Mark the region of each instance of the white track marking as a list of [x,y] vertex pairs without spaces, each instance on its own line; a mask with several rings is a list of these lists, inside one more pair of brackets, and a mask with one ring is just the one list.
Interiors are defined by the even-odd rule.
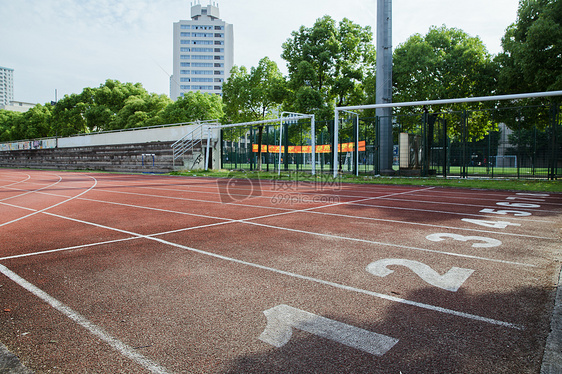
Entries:
[[80,245],[68,247],[42,251],[38,252],[28,253],[3,257],[0,257],[0,261],[29,257],[47,254],[61,252],[77,250],[95,246],[110,244],[126,241],[135,240],[140,239],[136,237],[130,237],[122,239],[111,240],[107,241],[92,243]]
[[[263,219],[287,214],[300,213],[307,213],[325,215],[362,220],[394,223],[445,229],[483,233],[487,233],[510,236],[552,240],[557,238],[537,236],[497,231],[491,231],[451,226],[437,225],[415,222],[375,218],[325,212],[317,212],[316,209],[322,209],[339,205],[353,205],[358,203],[350,202],[344,202],[342,203],[337,203],[324,206],[313,207],[304,209],[292,209],[273,207],[268,207],[231,203],[230,205],[268,209],[282,210],[282,212],[273,214],[249,218],[246,220],[252,220]],[[150,207],[88,198],[81,197],[80,200],[137,208],[163,212],[179,214],[219,220],[233,220],[228,218],[205,215]],[[169,198],[164,196],[138,194],[134,193],[135,195],[152,197]],[[42,192],[40,193],[55,196],[65,196],[56,194]],[[191,201],[208,202],[204,200],[185,199]],[[454,213],[465,216],[470,216],[471,214]],[[488,217],[486,216],[473,214],[473,216],[482,217]],[[384,197],[364,198],[367,199],[385,198]],[[360,204],[366,206],[370,206],[367,204]],[[112,191],[103,191],[107,193]],[[544,223],[547,221],[538,221]],[[405,194],[403,192],[397,194]]]
[[[15,182],[5,185],[0,186],[0,188],[4,188],[8,187],[22,183],[24,183],[30,179],[31,179],[31,175],[27,174],[24,174],[28,176],[27,177],[26,179]],[[19,178],[19,175],[18,176]]]
[[399,340],[391,337],[366,330],[350,325],[320,316],[295,308],[282,304],[267,310],[263,312],[267,320],[266,328],[259,337],[259,339],[278,348],[283,346],[288,343],[292,335],[292,329],[295,328],[339,343],[378,356],[382,356],[396,344]]
[[[521,330],[524,328],[518,325],[472,314],[427,304],[370,291],[344,285],[337,283],[286,271],[241,260],[194,248],[175,243],[162,239],[129,231],[111,227],[95,223],[64,216],[48,212],[42,212],[44,214],[72,221],[107,229],[150,240],[166,245],[186,250],[192,252],[211,257],[259,269],[295,278],[329,286],[357,293],[368,295],[386,300],[416,307],[437,312],[456,316],[500,326]],[[521,264],[525,266],[534,266],[532,265]]]
[[[457,257],[500,263],[519,266],[536,267],[535,265],[485,257],[449,252],[434,250],[423,248],[376,241],[343,236],[334,235],[294,229],[259,223],[251,221],[258,219],[274,217],[281,215],[282,213],[273,214],[245,219],[234,220],[230,219],[216,218],[225,221],[217,223],[193,227],[194,228],[184,228],[162,233],[155,233],[145,236],[160,236],[168,233],[186,231],[193,229],[236,223],[247,224],[274,229],[305,234],[335,239],[378,245],[425,252]],[[65,219],[75,220],[74,219],[46,212],[43,213]],[[110,229],[130,234],[129,231],[111,228]],[[107,228],[106,226],[88,222],[88,224],[97,225],[98,227]],[[283,212],[287,214],[292,212]],[[16,207],[15,205],[9,205]],[[79,220],[77,222],[83,222]],[[36,254],[42,254],[40,252]]]
[[45,212],[48,210],[61,205],[75,199],[88,192],[92,190],[97,185],[97,181],[94,177],[88,176],[90,178],[94,180],[94,184],[91,186],[86,190],[75,196],[69,198],[63,201],[58,203],[34,212],[29,214],[7,222],[0,224],[0,227],[2,227],[12,223],[17,222],[24,219],[40,213]]
[[[23,196],[34,193],[40,192],[41,190],[49,188],[61,182],[62,178],[63,177],[59,176],[59,180],[51,184],[35,190],[27,191],[21,194],[9,197],[2,199],[0,199],[0,201],[3,201]],[[15,188],[8,188],[8,186],[2,186],[2,188],[11,189],[13,190]],[[16,189],[21,191],[25,191],[26,190]]]
[[327,234],[313,232],[295,229],[286,228],[246,221],[248,223],[253,225],[275,229],[284,230],[293,232],[306,234],[335,239],[345,240],[368,244],[399,248],[403,249],[419,251],[457,257],[479,260],[526,267],[538,267],[535,265],[510,261],[477,256],[458,253],[440,251],[417,247],[375,241],[363,239]]
[[168,371],[153,361],[147,358],[116,338],[112,336],[100,327],[94,324],[80,314],[21,277],[3,265],[0,265],[0,272],[10,279],[66,316],[98,338],[126,357],[130,359],[143,367],[153,373],[162,374],[168,373]]
[[366,270],[370,273],[379,277],[385,277],[395,272],[393,270],[389,269],[388,266],[397,265],[409,268],[413,272],[426,282],[433,286],[452,292],[457,292],[458,290],[474,271],[473,269],[453,267],[443,275],[440,274],[427,265],[421,262],[405,259],[382,259],[368,264]]

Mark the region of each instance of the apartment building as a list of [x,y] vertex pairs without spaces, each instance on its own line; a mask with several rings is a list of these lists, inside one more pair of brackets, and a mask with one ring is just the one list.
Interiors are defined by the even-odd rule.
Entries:
[[228,79],[233,63],[233,25],[227,23],[220,19],[220,14],[218,4],[213,2],[205,6],[198,4],[191,4],[191,20],[181,20],[173,24],[173,74],[170,79],[170,97],[174,100],[191,91],[198,91],[211,94],[222,95],[222,84]]
[[14,70],[9,68],[1,67],[0,65],[0,105],[7,106],[10,102],[14,100]]

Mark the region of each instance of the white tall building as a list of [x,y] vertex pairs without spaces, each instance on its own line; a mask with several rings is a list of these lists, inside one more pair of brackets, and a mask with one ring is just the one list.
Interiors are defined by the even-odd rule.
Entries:
[[0,105],[7,106],[10,102],[14,100],[14,80],[13,78],[14,74],[14,70],[9,68],[0,67]]
[[228,79],[233,63],[233,25],[226,23],[220,19],[218,4],[212,3],[206,6],[199,4],[191,5],[191,20],[182,20],[173,24],[173,74],[170,78],[170,97],[174,100],[191,91],[199,91],[212,94],[222,95],[222,84]]

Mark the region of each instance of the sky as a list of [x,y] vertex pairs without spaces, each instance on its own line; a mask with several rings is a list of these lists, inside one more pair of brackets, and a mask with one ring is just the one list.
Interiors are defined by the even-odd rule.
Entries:
[[[169,95],[169,75],[172,71],[173,23],[190,18],[190,9],[194,0],[0,0],[0,66],[14,69],[14,100],[44,104],[68,94],[79,93],[86,87],[99,87],[108,79],[135,83],[140,82],[148,92]],[[338,21],[347,18],[362,26],[371,26],[374,34],[376,29],[376,0],[285,0],[279,1],[257,0],[212,0],[218,3],[221,19],[234,25],[234,65],[250,67],[257,66],[260,59],[267,56],[278,64],[281,71],[286,74],[286,62],[281,59],[282,45],[300,26],[311,27],[318,18],[328,15]],[[501,40],[507,27],[516,21],[518,0],[395,0],[392,5],[393,43],[394,48],[416,33],[425,35],[431,26],[445,25],[463,30],[471,36],[479,36],[491,54],[501,53]],[[209,4],[209,0],[198,0],[203,5]]]

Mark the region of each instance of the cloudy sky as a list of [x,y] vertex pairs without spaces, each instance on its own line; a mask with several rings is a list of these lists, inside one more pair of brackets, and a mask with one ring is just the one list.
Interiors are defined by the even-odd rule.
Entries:
[[[192,0],[0,0],[0,66],[14,69],[15,89],[15,100],[44,104],[55,99],[55,89],[59,99],[66,94],[80,93],[84,87],[97,87],[109,78],[127,82],[140,82],[150,92],[169,95],[169,75],[172,70],[172,24],[180,20],[189,19]],[[330,14],[337,22],[346,17],[361,25],[376,28],[376,0],[212,0],[218,2],[222,19],[234,25],[235,65],[256,66],[259,60],[266,56],[277,62],[282,71],[286,72],[285,63],[280,57],[282,43],[302,25],[309,27],[320,17]],[[498,54],[501,50],[500,42],[506,28],[516,20],[518,0],[394,0],[393,5],[393,45],[397,46],[415,33],[426,34],[431,25],[454,27],[481,38],[491,54]],[[203,5],[209,4],[209,0],[200,0]]]

